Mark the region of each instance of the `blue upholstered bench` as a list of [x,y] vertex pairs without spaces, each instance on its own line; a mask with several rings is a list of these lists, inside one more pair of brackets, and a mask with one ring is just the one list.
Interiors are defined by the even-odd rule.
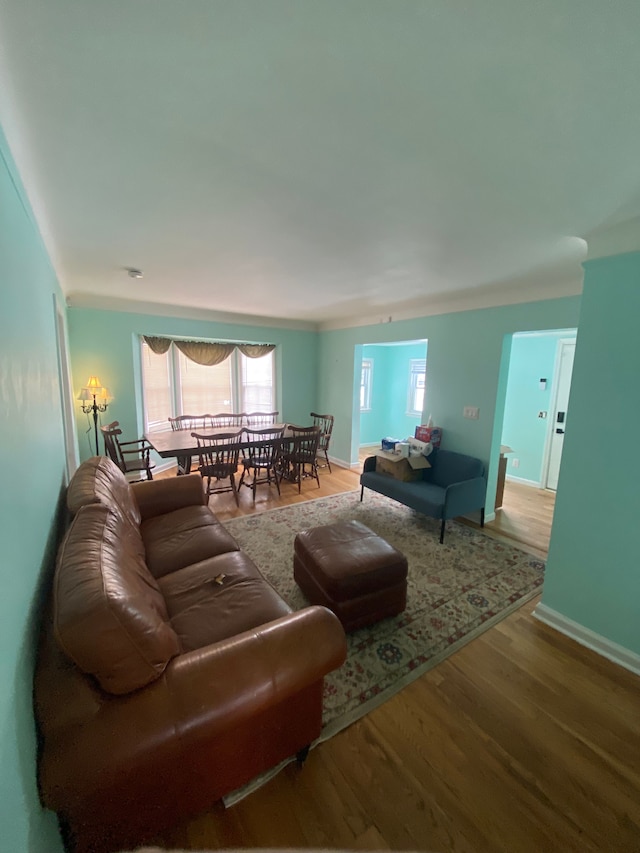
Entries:
[[480,459],[467,455],[441,449],[435,449],[429,457],[431,467],[422,470],[422,479],[410,482],[401,481],[388,474],[376,472],[376,456],[366,458],[360,478],[362,502],[365,487],[378,492],[430,517],[441,519],[440,543],[443,543],[446,520],[475,511],[480,510],[481,525],[484,526],[486,490],[487,484],[484,465]]

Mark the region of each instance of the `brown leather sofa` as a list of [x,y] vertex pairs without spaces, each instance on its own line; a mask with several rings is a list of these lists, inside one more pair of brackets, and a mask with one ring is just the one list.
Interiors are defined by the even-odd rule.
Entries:
[[185,817],[203,811],[221,797],[288,757],[302,752],[321,732],[323,676],[343,663],[346,652],[344,631],[335,615],[321,606],[293,612],[207,507],[199,474],[130,485],[111,460],[97,456],[81,464],[67,490],[67,506],[73,518],[60,548],[36,663],[35,708],[40,743],[38,773],[42,804],[57,812],[70,849],[81,851],[112,850],[141,843]]

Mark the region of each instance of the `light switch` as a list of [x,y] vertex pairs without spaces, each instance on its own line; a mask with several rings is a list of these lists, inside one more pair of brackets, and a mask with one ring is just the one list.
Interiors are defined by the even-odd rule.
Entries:
[[479,408],[472,406],[465,406],[463,410],[463,416],[468,419],[472,419],[476,420],[479,419]]

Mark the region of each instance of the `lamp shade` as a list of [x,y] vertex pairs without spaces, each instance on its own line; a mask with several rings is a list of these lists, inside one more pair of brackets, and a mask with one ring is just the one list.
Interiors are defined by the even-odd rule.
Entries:
[[83,401],[91,400],[93,395],[87,387],[83,387],[77,397],[77,399]]
[[92,391],[92,393],[98,394],[102,388],[102,384],[100,380],[97,376],[90,376],[85,386]]

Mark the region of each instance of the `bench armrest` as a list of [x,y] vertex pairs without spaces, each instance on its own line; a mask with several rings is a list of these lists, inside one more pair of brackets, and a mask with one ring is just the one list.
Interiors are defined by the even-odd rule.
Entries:
[[363,473],[370,472],[374,472],[376,469],[376,455],[365,458],[363,466]]
[[447,519],[456,517],[472,511],[485,508],[487,483],[485,477],[478,477],[451,484],[446,488],[444,501],[443,518]]

